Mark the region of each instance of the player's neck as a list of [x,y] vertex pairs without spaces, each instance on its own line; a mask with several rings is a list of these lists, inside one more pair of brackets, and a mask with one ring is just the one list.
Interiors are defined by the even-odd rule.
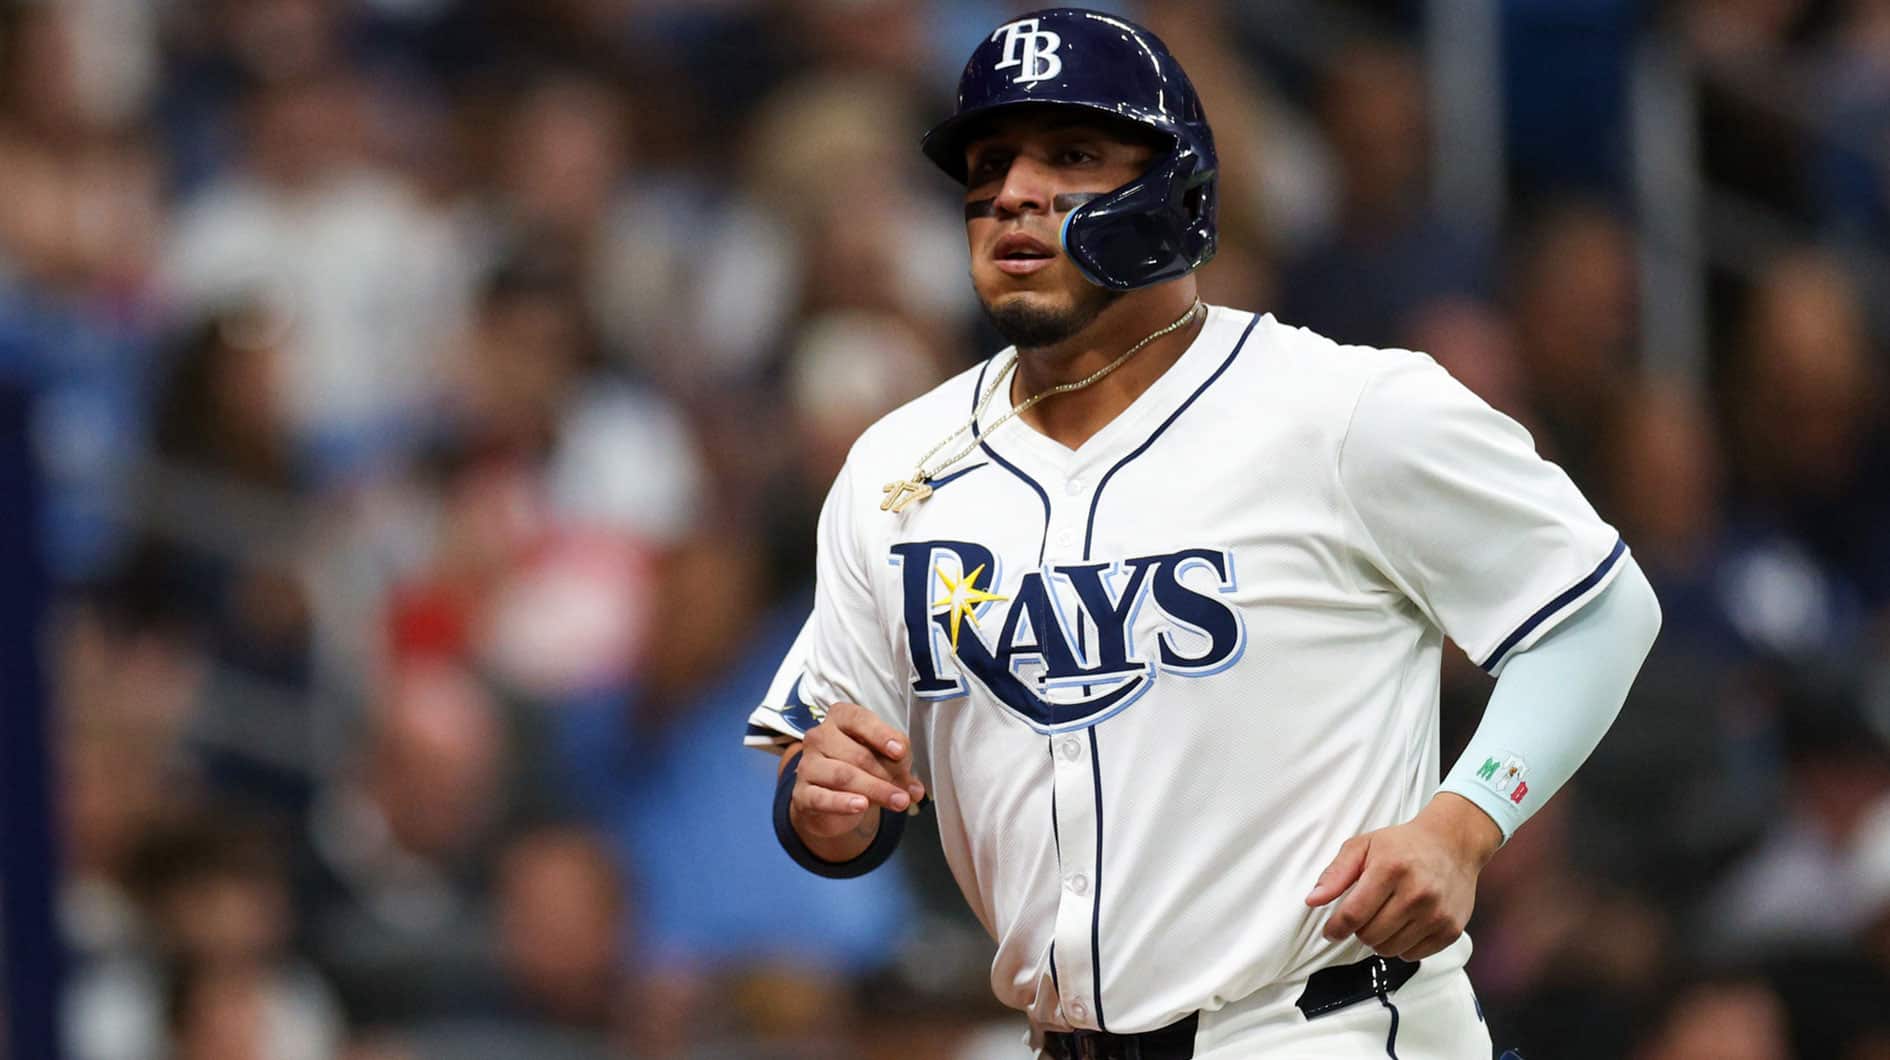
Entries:
[[[1163,285],[1113,302],[1090,326],[1065,342],[1049,347],[1021,349],[1009,397],[1014,405],[1055,386],[1082,381],[1122,355],[1126,350],[1185,315],[1197,296],[1193,282]],[[1019,417],[1032,428],[1071,450],[1079,447],[1121,413],[1177,361],[1201,331],[1206,314],[1199,314],[1184,326],[1149,343],[1112,372],[1088,387],[1048,398]]]

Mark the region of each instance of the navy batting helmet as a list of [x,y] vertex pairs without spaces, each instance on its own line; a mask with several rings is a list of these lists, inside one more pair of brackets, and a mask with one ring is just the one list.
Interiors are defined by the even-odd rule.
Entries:
[[1091,281],[1109,289],[1129,290],[1181,277],[1209,260],[1215,252],[1217,158],[1210,129],[1193,86],[1165,45],[1150,31],[1117,16],[1083,9],[1057,8],[1034,12],[1004,24],[975,50],[960,78],[956,113],[927,133],[920,146],[929,158],[961,183],[966,181],[965,141],[978,120],[1001,110],[1027,104],[1051,104],[1082,108],[1153,129],[1173,141],[1140,178],[1068,212],[1060,236],[1065,251]]

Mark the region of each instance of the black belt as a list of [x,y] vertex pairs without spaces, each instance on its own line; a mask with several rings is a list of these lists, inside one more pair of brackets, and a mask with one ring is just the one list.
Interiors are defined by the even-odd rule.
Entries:
[[[1167,1026],[1138,1034],[1118,1034],[1094,1031],[1047,1032],[1044,1037],[1044,1049],[1053,1060],[1190,1060],[1194,1054],[1194,1041],[1199,1021],[1198,1012]],[[1352,964],[1324,968],[1309,975],[1302,993],[1295,1004],[1309,1020],[1374,997],[1384,998],[1415,976],[1420,963],[1375,956]]]
[[1305,989],[1295,1003],[1307,1018],[1311,1019],[1375,997],[1383,998],[1403,985],[1419,971],[1420,963],[1393,957],[1374,956],[1353,964],[1322,968],[1308,977]]
[[1049,1032],[1044,1035],[1045,1050],[1053,1060],[1190,1060],[1194,1053],[1194,1042],[1200,1014],[1194,1013],[1174,1023],[1152,1031],[1133,1034],[1117,1034],[1095,1031]]

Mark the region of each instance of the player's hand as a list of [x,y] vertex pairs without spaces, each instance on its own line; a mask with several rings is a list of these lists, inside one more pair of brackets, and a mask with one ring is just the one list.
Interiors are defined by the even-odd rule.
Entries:
[[1344,843],[1305,901],[1315,908],[1346,895],[1322,931],[1326,939],[1338,941],[1354,935],[1378,954],[1415,961],[1436,954],[1461,937],[1473,909],[1477,877],[1502,840],[1498,826],[1474,804],[1453,794],[1441,793],[1411,822],[1359,835]]
[[867,819],[874,806],[902,813],[924,797],[924,787],[910,771],[910,739],[863,707],[849,703],[836,703],[829,709],[822,723],[807,732],[790,805],[790,819],[805,840],[834,839],[853,833],[870,841],[877,818]]

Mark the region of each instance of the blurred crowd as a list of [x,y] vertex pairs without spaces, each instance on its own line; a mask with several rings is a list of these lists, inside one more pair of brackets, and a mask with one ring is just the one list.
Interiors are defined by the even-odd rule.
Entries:
[[[854,437],[877,416],[999,347],[967,285],[956,189],[915,151],[974,42],[1022,3],[983,0],[32,0],[0,6],[0,381],[29,389],[45,495],[42,535],[57,587],[47,649],[53,689],[62,935],[74,955],[61,1018],[77,1060],[353,1060],[1021,1056],[1022,1025],[988,1000],[989,941],[969,918],[922,823],[891,867],[854,882],[812,878],[778,850],[767,817],[775,763],[739,737],[811,598],[814,513]],[[1879,0],[1541,0],[1503,5],[1506,212],[1495,230],[1434,207],[1423,4],[1414,0],[1097,3],[1139,17],[1168,39],[1203,94],[1222,152],[1221,254],[1201,275],[1205,297],[1358,342],[1423,349],[1529,430],[1623,532],[1663,599],[1666,628],[1620,721],[1587,770],[1494,860],[1481,886],[1472,969],[1497,1040],[1535,1060],[1880,1060],[1890,1056],[1890,414],[1890,4]],[[1698,376],[1662,376],[1643,336],[1645,236],[1628,148],[1635,64],[1657,40],[1685,73],[1701,182],[1742,212],[1709,211],[1706,351]],[[1489,682],[1459,657],[1445,673],[1445,760],[1473,728]]]

